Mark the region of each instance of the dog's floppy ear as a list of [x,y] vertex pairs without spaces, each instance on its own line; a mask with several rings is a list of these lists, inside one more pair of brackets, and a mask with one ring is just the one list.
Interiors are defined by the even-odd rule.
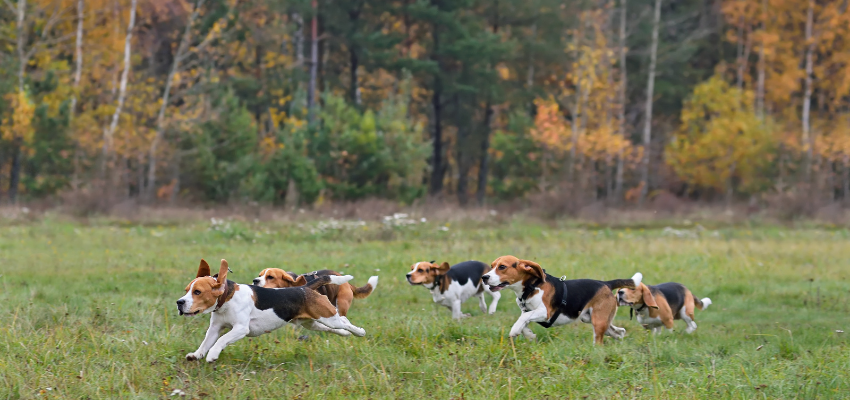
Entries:
[[527,260],[519,260],[520,268],[530,274],[542,279],[545,277],[545,273],[540,265],[534,262]]
[[437,274],[444,274],[450,271],[448,270],[452,267],[448,262],[444,261],[443,262],[442,264],[437,264],[431,263],[431,272]]
[[283,271],[283,274],[281,275],[281,279],[292,283],[294,284],[296,281],[288,271]]
[[211,274],[210,267],[208,263],[203,259],[201,259],[198,271],[196,278],[210,276]]
[[659,308],[649,288],[644,284],[640,282],[639,286],[642,291],[642,295],[643,301],[645,305],[652,308],[657,309]]
[[306,277],[305,279],[304,275],[299,275],[294,281],[294,286],[303,286],[307,284]]

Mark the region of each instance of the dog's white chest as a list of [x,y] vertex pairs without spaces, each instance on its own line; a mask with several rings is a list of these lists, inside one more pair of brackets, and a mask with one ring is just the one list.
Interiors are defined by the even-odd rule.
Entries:
[[253,310],[251,313],[251,318],[249,324],[249,332],[247,336],[253,337],[262,335],[277,329],[288,323],[277,316],[271,308],[266,310]]
[[445,292],[440,292],[439,286],[431,290],[432,298],[435,303],[448,307],[451,307],[453,302],[460,300],[462,303],[478,292],[478,287],[471,281],[467,281],[465,285],[461,285],[456,281],[451,281]]

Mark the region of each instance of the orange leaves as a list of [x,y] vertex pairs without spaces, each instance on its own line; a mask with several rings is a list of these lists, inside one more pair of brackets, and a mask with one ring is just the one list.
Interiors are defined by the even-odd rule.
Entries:
[[667,148],[667,162],[681,178],[696,186],[723,189],[733,177],[739,178],[744,186],[755,185],[758,180],[763,179],[759,172],[761,167],[770,160],[774,143],[774,139],[766,127],[753,113],[753,93],[748,90],[742,90],[732,87],[718,75],[697,86],[690,98],[686,101],[681,114],[681,125],[679,131]]
[[35,108],[26,91],[19,91],[6,96],[12,110],[10,114],[3,119],[2,130],[3,138],[7,140],[20,140],[25,144],[30,143],[33,137],[32,120],[34,114]]

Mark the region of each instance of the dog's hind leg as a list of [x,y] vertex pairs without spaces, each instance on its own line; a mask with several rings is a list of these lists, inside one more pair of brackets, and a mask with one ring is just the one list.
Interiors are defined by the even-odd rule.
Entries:
[[337,314],[330,317],[321,317],[315,320],[316,322],[324,325],[332,329],[342,329],[352,333],[356,336],[360,337],[365,336],[365,330],[350,323],[346,320],[342,318]]
[[315,331],[326,332],[330,332],[342,336],[350,336],[352,333],[344,329],[334,329],[327,326],[321,323],[312,320],[308,320],[304,319],[306,320],[299,321],[299,325],[307,329]]

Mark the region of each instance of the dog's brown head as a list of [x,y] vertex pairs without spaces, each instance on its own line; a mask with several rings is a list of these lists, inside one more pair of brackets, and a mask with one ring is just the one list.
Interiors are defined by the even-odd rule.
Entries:
[[195,279],[190,282],[185,289],[186,294],[177,300],[177,305],[180,315],[192,316],[202,313],[206,313],[212,311],[218,301],[219,297],[225,293],[227,279],[228,267],[227,261],[222,258],[219,273],[214,277],[210,275],[210,267],[205,260],[202,259]]
[[254,285],[266,288],[282,288],[302,286],[307,282],[303,277],[299,277],[302,282],[299,284],[295,278],[291,274],[284,270],[279,268],[267,268],[260,272],[259,276],[253,279],[253,283]]
[[630,306],[637,309],[644,305],[651,308],[658,309],[657,303],[649,287],[643,283],[639,283],[635,289],[622,288],[617,291],[617,298],[619,306]]
[[519,259],[515,256],[507,255],[498,258],[492,262],[490,271],[482,277],[482,281],[489,286],[491,291],[498,291],[508,286],[524,282],[529,279],[536,278],[545,279],[545,273],[540,265],[532,261]]
[[432,262],[423,261],[412,264],[410,272],[406,274],[407,281],[412,285],[432,284],[435,282],[436,276],[445,274],[450,269],[450,265],[446,262],[439,264]]

